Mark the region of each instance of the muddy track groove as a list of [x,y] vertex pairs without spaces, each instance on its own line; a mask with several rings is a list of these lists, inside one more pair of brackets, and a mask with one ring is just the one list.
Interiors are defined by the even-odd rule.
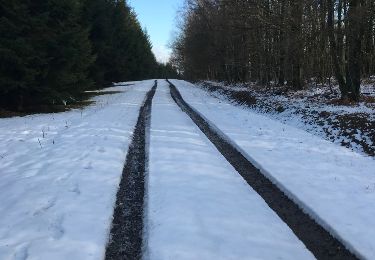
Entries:
[[152,89],[147,93],[145,101],[140,110],[138,120],[133,135],[132,141],[129,147],[117,196],[109,242],[107,244],[105,260],[142,259],[143,211],[144,207],[146,166],[148,157],[146,149],[146,138],[150,120],[152,101],[154,95],[157,87],[157,80]]
[[173,99],[176,103],[194,122],[215,146],[219,151],[246,181],[265,201],[269,206],[291,229],[295,234],[314,255],[318,259],[334,259],[336,260],[359,259],[346,249],[344,245],[308,215],[294,202],[288,197],[250,162],[246,158],[246,157],[224,138],[222,134],[217,130],[218,128],[208,122],[185,102],[178,90],[172,83],[168,81],[170,85],[170,92]]

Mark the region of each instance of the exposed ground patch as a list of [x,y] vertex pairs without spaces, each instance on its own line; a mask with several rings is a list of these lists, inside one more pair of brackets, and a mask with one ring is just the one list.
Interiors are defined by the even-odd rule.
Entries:
[[148,93],[144,104],[141,108],[137,123],[134,132],[132,142],[129,148],[117,197],[110,237],[106,251],[106,260],[119,259],[142,259],[142,247],[143,215],[145,188],[145,179],[147,158],[146,145],[146,138],[150,119],[152,100],[156,90],[157,84],[155,80],[155,85]]
[[300,91],[293,91],[285,87],[262,86],[254,84],[243,84],[227,86],[221,83],[209,82],[202,82],[197,85],[204,89],[213,96],[219,98],[223,97],[238,105],[244,106],[283,122],[300,128],[302,124],[304,130],[351,149],[371,156],[375,156],[375,89],[375,82],[367,82],[367,85],[362,85],[362,91],[361,102],[357,103],[346,102],[340,99],[340,94],[337,86],[330,86],[326,85],[312,86]]

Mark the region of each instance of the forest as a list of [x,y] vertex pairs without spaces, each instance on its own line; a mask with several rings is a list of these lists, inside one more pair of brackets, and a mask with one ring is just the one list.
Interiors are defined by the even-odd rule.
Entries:
[[0,108],[22,111],[36,105],[73,102],[84,90],[109,86],[113,82],[136,80],[165,76],[172,72],[171,67],[160,64],[156,61],[147,32],[141,26],[135,13],[125,1],[105,0],[0,0]]
[[173,52],[172,62],[186,78],[194,80],[216,80],[230,82],[243,82],[254,81],[264,85],[287,86],[297,91],[310,83],[331,84],[332,78],[339,85],[342,99],[358,101],[360,97],[360,87],[361,79],[375,75],[375,2],[371,0],[232,0],[187,0],[181,12],[178,35],[172,44]]

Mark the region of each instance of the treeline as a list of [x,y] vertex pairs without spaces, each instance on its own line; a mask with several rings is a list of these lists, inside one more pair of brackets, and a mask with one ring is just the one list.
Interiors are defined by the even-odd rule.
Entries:
[[360,79],[375,74],[375,0],[255,0],[187,0],[183,12],[183,20],[180,26],[180,33],[173,45],[173,63],[183,72],[185,77],[192,79],[209,79],[222,80],[230,82],[247,81],[257,81],[263,84],[268,84],[272,82],[279,85],[287,84],[295,89],[300,89],[311,80],[320,83],[324,83],[333,76],[338,80],[342,97],[358,101],[360,94]]
[[0,107],[11,109],[22,110],[29,106],[67,102],[74,100],[85,90],[92,88],[100,88],[108,86],[113,82],[144,79],[157,77],[166,69],[164,65],[158,64],[152,52],[152,47],[147,34],[141,27],[135,14],[125,1],[111,0],[0,0]]

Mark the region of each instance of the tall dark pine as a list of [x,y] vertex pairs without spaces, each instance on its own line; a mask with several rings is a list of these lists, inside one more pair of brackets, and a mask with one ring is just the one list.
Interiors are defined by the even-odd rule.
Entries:
[[97,58],[91,69],[90,75],[94,80],[97,87],[103,87],[107,86],[113,82],[132,80],[136,80],[153,77],[157,70],[157,63],[152,51],[152,47],[148,38],[147,33],[143,31],[135,14],[128,5],[126,1],[102,0],[85,0],[83,16],[90,30],[90,39],[92,43],[94,52]]
[[136,15],[125,1],[111,0],[0,0],[0,107],[22,110],[26,106],[59,103],[75,99],[82,91],[92,87],[100,88],[108,86],[113,82],[144,79],[158,76],[160,66],[156,61],[147,32],[142,29]]
[[50,101],[51,98],[66,99],[73,98],[84,90],[90,87],[92,82],[88,77],[88,70],[94,60],[91,51],[91,44],[88,38],[88,30],[81,25],[81,9],[80,2],[75,0],[66,0],[62,1],[58,0],[44,0],[42,4],[37,4],[36,13],[43,9],[43,14],[47,17],[46,23],[43,29],[48,33],[36,32],[41,43],[40,47],[46,54],[48,65],[44,68],[45,72],[41,79],[42,95],[46,96]]
[[87,71],[93,60],[91,53],[91,47],[86,30],[80,24],[81,7],[79,1],[71,0],[61,1],[55,0],[16,1],[1,1],[0,10],[1,14],[0,27],[0,76],[1,106],[21,110],[26,106],[43,103],[55,103],[75,97],[81,91],[90,85],[90,81],[87,76]]
[[113,38],[115,33],[113,25],[113,20],[115,4],[114,1],[102,0],[84,0],[82,18],[83,21],[89,29],[89,38],[92,44],[93,52],[95,55],[96,59],[90,68],[90,77],[95,81],[95,87],[101,88],[109,85],[112,81],[111,71],[114,67],[113,60],[113,49],[114,42]]
[[40,54],[36,52],[33,45],[30,40],[30,24],[31,20],[28,14],[28,3],[20,0],[9,1],[1,0],[0,3],[0,107],[7,107],[22,110],[25,96],[29,91],[30,85],[35,84],[36,79],[40,73],[35,65],[38,65],[43,62]]

